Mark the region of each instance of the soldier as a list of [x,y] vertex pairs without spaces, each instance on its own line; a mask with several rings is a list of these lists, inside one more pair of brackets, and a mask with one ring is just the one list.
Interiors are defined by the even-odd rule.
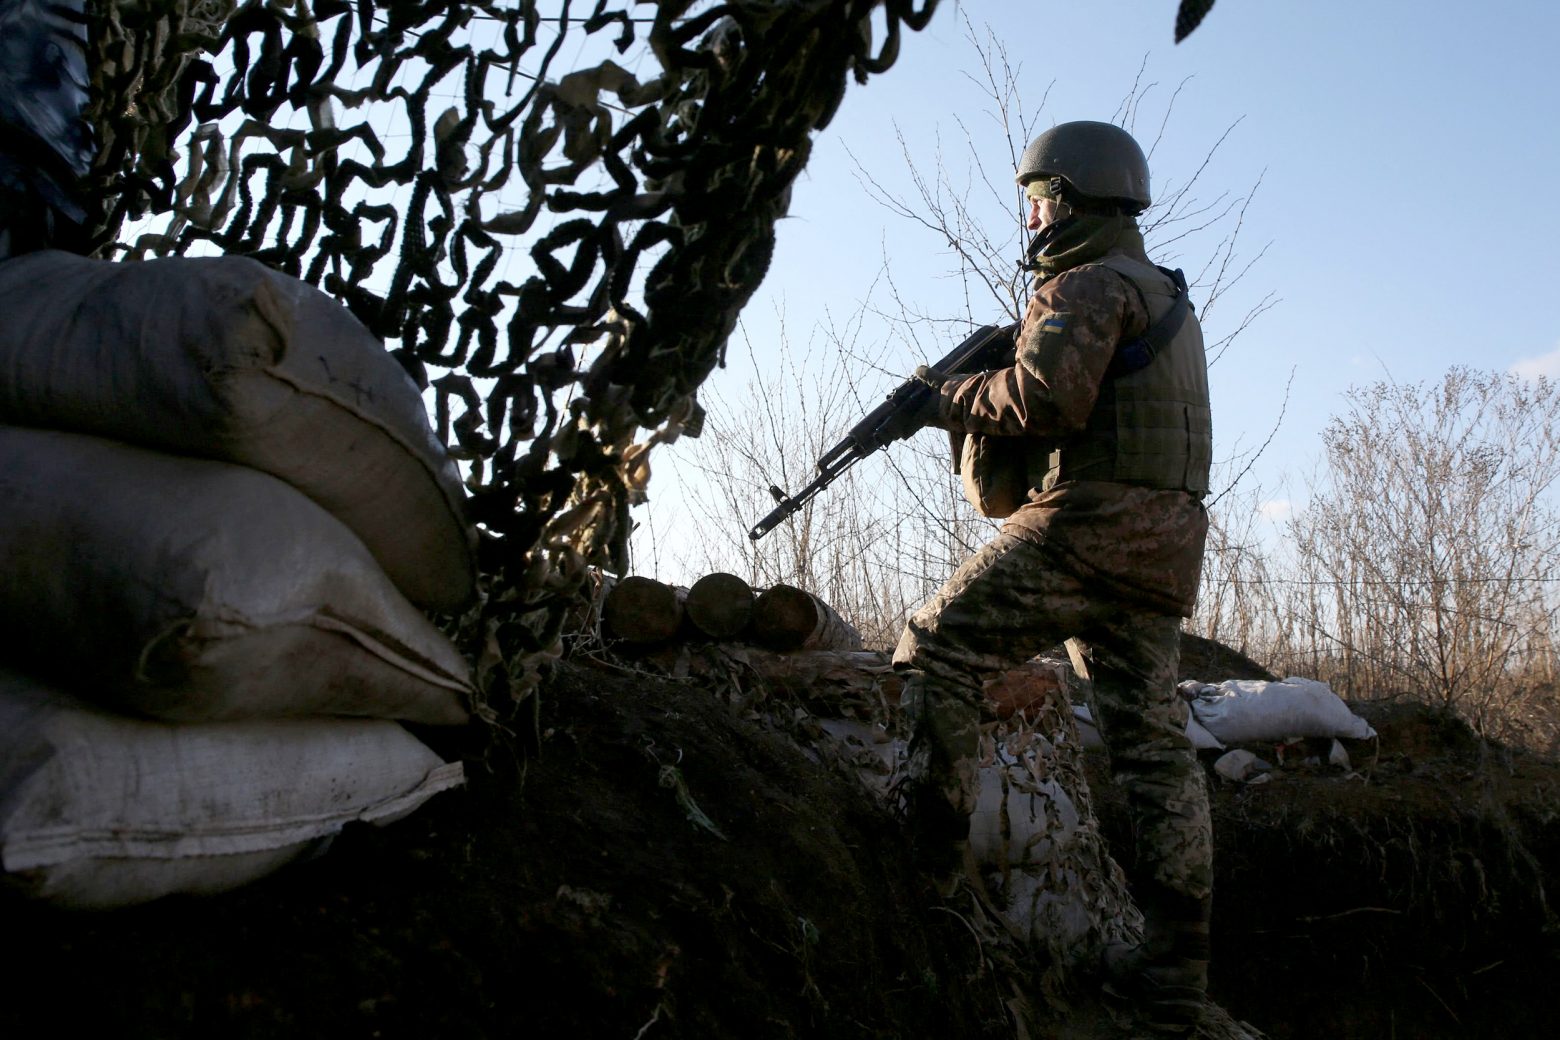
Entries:
[[1114,774],[1128,794],[1137,860],[1127,872],[1147,924],[1143,945],[1106,950],[1107,990],[1138,1002],[1148,1023],[1173,1033],[1190,1029],[1199,1017],[1206,987],[1211,886],[1211,824],[1204,778],[1185,731],[1188,707],[1176,691],[1180,620],[1193,611],[1205,539],[1211,431],[1203,340],[1180,274],[1150,264],[1135,218],[1151,203],[1145,155],[1127,132],[1108,123],[1063,123],[1035,138],[1022,157],[1016,177],[1030,201],[1028,227],[1037,233],[1026,259],[1037,280],[1008,368],[948,377],[924,368],[917,374],[939,388],[935,409],[917,418],[957,433],[1022,438],[1026,493],[998,536],[971,556],[910,620],[895,654],[895,666],[907,673],[905,705],[913,723],[907,792],[919,846],[962,856],[978,786],[978,740],[983,680],[1064,641],[1088,686]]

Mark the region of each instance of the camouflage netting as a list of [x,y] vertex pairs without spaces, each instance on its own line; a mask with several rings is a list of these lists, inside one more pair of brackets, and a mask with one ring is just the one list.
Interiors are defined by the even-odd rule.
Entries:
[[94,112],[102,148],[92,177],[100,255],[246,254],[321,287],[347,303],[430,394],[439,433],[468,470],[488,599],[460,625],[490,696],[523,696],[556,646],[566,610],[592,564],[623,570],[631,504],[646,492],[649,448],[697,431],[702,414],[694,397],[766,269],[792,182],[808,160],[810,134],[830,122],[852,75],[860,82],[894,62],[902,31],[924,27],[937,0],[734,0],[730,3],[522,0],[513,4],[334,0],[92,0],[90,8]]

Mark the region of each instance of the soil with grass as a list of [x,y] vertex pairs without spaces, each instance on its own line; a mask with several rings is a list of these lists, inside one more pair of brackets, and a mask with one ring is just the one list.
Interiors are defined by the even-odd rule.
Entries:
[[[103,913],[66,913],[0,895],[9,949],[0,1035],[20,1037],[90,1029],[124,1037],[905,1037],[1014,1037],[1015,974],[964,916],[943,906],[908,856],[900,828],[845,768],[798,739],[797,707],[774,701],[741,715],[703,685],[567,663],[508,736],[425,734],[468,761],[469,783],[392,828],[349,828],[326,855],[236,893]],[[1291,757],[1262,785],[1215,784],[1218,872],[1213,990],[1221,1004],[1275,1038],[1547,1036],[1560,1009],[1560,948],[1546,896],[1560,872],[1560,765],[1480,744],[1465,728],[1410,705],[1362,707],[1381,734],[1380,751],[1348,775]],[[1038,1035],[1115,1036],[1081,999],[1074,1019],[1038,1017]],[[1123,837],[1119,803],[1096,761],[1095,800],[1113,840]]]

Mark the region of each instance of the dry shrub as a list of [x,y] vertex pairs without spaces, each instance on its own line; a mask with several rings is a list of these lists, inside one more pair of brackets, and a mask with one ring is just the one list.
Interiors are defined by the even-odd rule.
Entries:
[[1556,702],[1556,582],[1560,580],[1560,529],[1552,495],[1560,470],[1560,389],[1549,383],[1454,367],[1438,384],[1377,383],[1351,390],[1324,432],[1325,469],[1312,486],[1310,502],[1287,525],[1288,544],[1273,552],[1252,530],[1253,503],[1236,503],[1215,516],[1198,625],[1203,634],[1229,641],[1283,671],[1329,680],[1340,693],[1360,699],[1407,696],[1459,714],[1485,736],[1552,751],[1560,737],[1560,706]]

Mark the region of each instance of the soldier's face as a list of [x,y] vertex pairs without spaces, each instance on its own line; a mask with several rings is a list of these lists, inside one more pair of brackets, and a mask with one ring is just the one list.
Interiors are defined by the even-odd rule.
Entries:
[[1058,204],[1055,200],[1049,199],[1030,197],[1030,208],[1027,226],[1031,231],[1039,231],[1057,218]]

